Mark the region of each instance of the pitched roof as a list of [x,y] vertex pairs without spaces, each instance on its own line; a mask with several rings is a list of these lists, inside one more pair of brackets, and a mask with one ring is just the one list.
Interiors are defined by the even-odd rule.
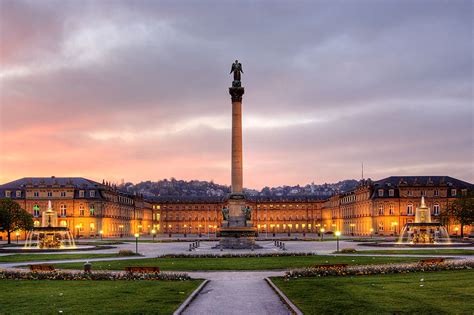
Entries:
[[0,189],[18,189],[26,187],[27,185],[31,185],[35,186],[39,185],[50,186],[56,185],[63,186],[74,186],[78,188],[91,189],[98,188],[102,186],[100,183],[87,179],[80,177],[26,177],[11,182],[0,185]]
[[374,182],[375,187],[387,186],[391,186],[395,187],[400,186],[451,186],[457,188],[465,188],[472,189],[474,188],[474,184],[469,183],[449,176],[392,176]]

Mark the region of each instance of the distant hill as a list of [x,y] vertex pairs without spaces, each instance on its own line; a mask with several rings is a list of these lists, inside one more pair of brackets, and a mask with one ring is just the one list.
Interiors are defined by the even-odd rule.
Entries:
[[[181,197],[185,196],[194,197],[223,197],[230,193],[230,186],[220,185],[213,182],[193,180],[189,181],[179,180],[173,178],[160,180],[156,182],[146,181],[135,184],[131,183],[124,183],[118,187],[132,193],[142,194],[146,196],[158,196]],[[315,184],[313,183],[302,186],[292,186],[264,187],[261,191],[250,189],[244,189],[245,193],[251,196],[277,197],[294,196],[309,196],[328,197],[337,192],[343,192],[348,191],[356,187],[359,181],[353,180],[345,180],[335,183]]]

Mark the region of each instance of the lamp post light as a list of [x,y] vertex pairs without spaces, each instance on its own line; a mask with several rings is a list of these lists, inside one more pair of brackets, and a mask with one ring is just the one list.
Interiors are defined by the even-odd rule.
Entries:
[[321,228],[320,231],[320,241],[322,242],[323,241],[323,237],[325,230],[325,228]]
[[339,238],[341,234],[341,233],[340,231],[336,231],[335,234],[337,241],[337,252],[339,252]]
[[374,230],[373,228],[370,228],[370,236],[372,239]]
[[20,234],[17,230],[15,234],[16,234],[16,242],[18,245],[19,241],[19,236]]
[[138,256],[138,240],[140,235],[138,234],[140,233],[136,233],[134,234],[136,241],[136,253]]
[[101,240],[103,240],[103,230],[101,230],[99,231]]
[[120,233],[120,238],[124,237],[123,236],[123,230],[124,226],[123,225],[119,225]]
[[151,232],[152,234],[153,240],[153,244],[155,242],[156,232],[155,228],[154,230],[153,228]]
[[459,229],[458,227],[455,227],[455,235],[457,238]]
[[354,230],[355,224],[353,223],[350,224],[351,231],[351,235],[354,236]]

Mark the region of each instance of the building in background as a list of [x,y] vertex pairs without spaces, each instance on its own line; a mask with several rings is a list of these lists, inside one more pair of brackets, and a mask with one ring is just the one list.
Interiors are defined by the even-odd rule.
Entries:
[[104,237],[120,237],[129,236],[135,233],[150,233],[155,224],[152,205],[142,197],[120,191],[115,186],[105,183],[100,183],[84,178],[58,178],[54,177],[28,178],[23,178],[0,186],[0,198],[10,198],[19,203],[21,207],[32,214],[35,225],[40,226],[42,212],[46,210],[49,199],[53,208],[58,214],[58,222],[60,226],[69,228],[76,238],[89,238],[100,237],[101,232]]
[[[42,210],[46,209],[49,199],[59,215],[59,225],[69,227],[76,237],[90,238],[99,237],[102,230],[103,237],[124,237],[139,233],[143,235],[150,235],[154,229],[157,234],[172,235],[189,235],[214,236],[222,220],[221,210],[224,205],[224,197],[145,197],[124,192],[105,182],[101,183],[82,178],[69,178],[43,177],[41,178],[24,178],[0,186],[0,198],[12,198],[33,215],[35,224],[40,224]],[[326,232],[341,231],[343,235],[366,236],[373,234],[397,236],[405,224],[414,221],[415,210],[423,195],[435,221],[453,200],[474,189],[474,185],[448,176],[393,176],[378,181],[362,180],[355,189],[326,198],[315,196],[270,197],[250,197],[246,202],[252,209],[252,221],[260,236],[271,236],[275,233],[319,233],[323,227]],[[451,225],[447,228],[451,235],[460,234],[459,225]],[[464,233],[471,233],[472,227],[466,226]]]

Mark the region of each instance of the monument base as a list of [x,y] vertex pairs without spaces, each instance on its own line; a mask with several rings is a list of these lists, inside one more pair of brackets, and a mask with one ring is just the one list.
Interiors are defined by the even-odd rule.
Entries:
[[220,240],[219,243],[218,248],[227,249],[256,249],[261,247],[255,244],[256,233],[256,229],[252,227],[222,227],[219,231]]

